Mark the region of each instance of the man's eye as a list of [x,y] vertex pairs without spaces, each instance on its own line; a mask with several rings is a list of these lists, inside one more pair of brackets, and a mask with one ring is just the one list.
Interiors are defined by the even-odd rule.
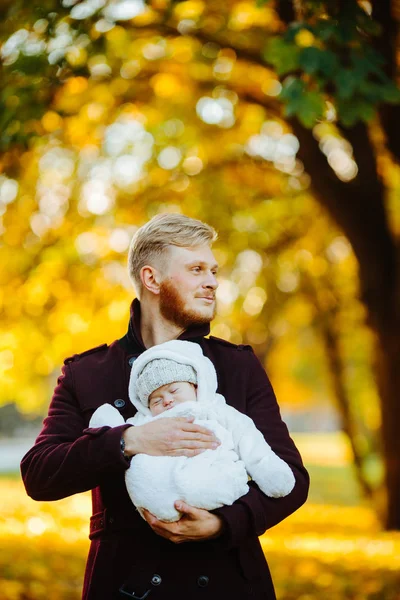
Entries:
[[199,267],[194,267],[192,270],[196,272],[200,272],[201,270],[201,268]]

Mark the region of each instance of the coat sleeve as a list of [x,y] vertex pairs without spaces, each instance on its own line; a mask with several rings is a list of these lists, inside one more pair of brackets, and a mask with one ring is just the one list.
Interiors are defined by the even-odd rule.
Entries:
[[27,494],[36,500],[57,500],[79,492],[86,491],[99,485],[104,476],[120,471],[124,472],[129,467],[130,461],[123,456],[120,449],[120,441],[122,432],[131,425],[127,424],[115,428],[103,427],[92,429],[87,429],[75,395],[71,367],[68,363],[63,368],[53,395],[48,414],[44,421],[42,429],[34,445],[23,458],[21,464],[21,472]]
[[219,538],[219,543],[228,546],[237,546],[248,537],[259,536],[294,512],[306,501],[309,487],[309,476],[303,465],[299,452],[289,435],[287,427],[281,418],[279,407],[270,382],[260,362],[249,347],[242,355],[241,368],[246,369],[247,375],[246,405],[247,413],[272,449],[278,456],[290,466],[295,478],[295,486],[287,496],[280,498],[269,498],[262,492],[254,481],[249,482],[250,491],[231,506],[224,506],[212,512],[223,518],[225,529],[224,534]]

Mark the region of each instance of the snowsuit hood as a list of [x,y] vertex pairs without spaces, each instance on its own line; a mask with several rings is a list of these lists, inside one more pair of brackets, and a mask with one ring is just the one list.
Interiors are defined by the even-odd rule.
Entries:
[[218,383],[215,369],[211,361],[205,357],[199,344],[192,342],[177,340],[173,340],[152,347],[148,349],[139,356],[133,364],[129,384],[129,396],[132,403],[140,414],[147,417],[151,417],[151,412],[147,405],[141,402],[136,392],[137,379],[147,364],[153,360],[165,358],[186,365],[192,366],[196,373],[197,377],[197,401],[202,404],[210,401],[215,398]]

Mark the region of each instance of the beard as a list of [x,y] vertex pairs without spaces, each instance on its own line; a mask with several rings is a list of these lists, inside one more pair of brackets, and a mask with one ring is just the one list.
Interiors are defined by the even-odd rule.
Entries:
[[200,325],[210,323],[215,316],[216,310],[216,302],[208,313],[205,311],[197,310],[193,308],[186,308],[184,299],[174,284],[169,280],[163,280],[160,285],[160,311],[162,316],[176,325],[185,329],[194,325]]

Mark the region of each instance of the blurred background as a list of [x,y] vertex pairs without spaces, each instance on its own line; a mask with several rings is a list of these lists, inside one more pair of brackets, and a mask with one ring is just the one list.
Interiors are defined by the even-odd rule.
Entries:
[[0,27],[2,73],[0,93],[0,600],[79,599],[88,544],[89,493],[50,503],[35,503],[26,496],[19,475],[19,460],[37,436],[64,358],[124,335],[134,292],[125,268],[130,237],[147,220],[160,212],[179,212],[209,222],[220,234],[214,249],[220,268],[217,315],[211,333],[236,343],[251,344],[270,376],[285,420],[312,476],[309,503],[261,538],[280,600],[400,600],[400,405],[400,342],[398,241],[400,230],[400,93],[398,88],[400,3],[396,0],[301,1],[279,0],[172,1],[166,0],[45,0],[38,6],[15,0],[1,0]]

